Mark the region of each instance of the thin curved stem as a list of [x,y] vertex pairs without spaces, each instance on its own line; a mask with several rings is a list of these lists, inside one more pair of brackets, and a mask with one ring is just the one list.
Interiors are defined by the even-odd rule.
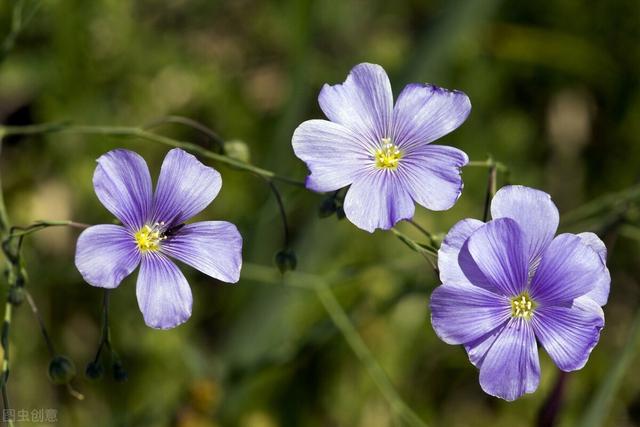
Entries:
[[435,244],[434,243],[434,238],[432,234],[427,230],[415,221],[412,219],[408,219],[407,222],[413,226],[428,238],[431,245]]
[[203,124],[195,120],[186,117],[174,115],[170,115],[159,119],[145,125],[144,129],[148,130],[164,124],[180,124],[189,127],[198,131],[209,137],[214,144],[219,148],[221,152],[224,152],[224,141],[215,131]]
[[283,225],[284,240],[284,244],[285,248],[288,248],[290,243],[290,237],[288,224],[286,212],[282,198],[280,193],[278,189],[275,184],[271,180],[267,180],[269,186],[273,194],[278,206]]
[[56,352],[52,341],[43,320],[39,310],[30,292],[26,289],[24,289],[24,293],[31,310],[35,317],[37,321],[42,334],[45,341],[51,357],[55,356]]
[[[5,312],[4,319],[2,326],[0,341],[2,346],[3,352],[2,370],[0,378],[0,391],[2,395],[4,410],[8,412],[10,410],[10,406],[7,388],[7,384],[9,376],[9,339],[10,327],[12,319],[12,305],[8,297],[5,306]],[[9,418],[9,425],[13,427],[13,420]]]
[[[45,340],[47,347],[52,358],[56,355],[55,348],[39,310],[30,292],[27,289],[23,289],[24,293],[28,303],[37,321],[42,335]],[[67,383],[66,386],[67,390],[70,395],[78,400],[84,400],[84,395],[76,390],[71,384],[72,383]]]
[[23,237],[36,232],[42,230],[46,228],[60,226],[67,226],[75,228],[84,229],[89,227],[91,225],[68,220],[56,221],[41,220],[27,226],[14,226],[10,228],[8,239],[11,239],[17,237]]
[[[10,405],[8,396],[6,388],[6,383],[3,383],[0,389],[0,391],[2,394],[3,406],[5,411],[8,412],[10,411]],[[9,427],[14,427],[14,423],[13,418],[9,417],[7,421]]]
[[405,243],[409,245],[412,249],[418,252],[435,256],[437,256],[437,249],[431,246],[425,245],[426,244],[421,244],[412,239],[405,234],[399,231],[397,228],[394,227],[389,230]]
[[433,269],[437,272],[437,266],[434,258],[437,259],[438,252],[437,249],[429,245],[420,244],[403,233],[394,227],[389,230],[411,249],[419,253],[430,264]]
[[105,289],[103,294],[102,315],[102,324],[101,341],[95,358],[95,362],[97,362],[100,356],[101,351],[105,346],[111,352],[111,333],[109,319],[110,295],[110,289]]
[[[56,354],[52,341],[33,298],[24,285],[23,267],[21,260],[21,250],[24,237],[28,235],[49,227],[58,226],[69,226],[86,229],[89,225],[66,220],[64,221],[38,221],[26,227],[17,226],[9,227],[6,237],[2,239],[2,250],[9,263],[9,293],[5,305],[5,317],[2,326],[2,333],[0,341],[4,352],[0,381],[5,409],[9,409],[6,383],[9,376],[9,335],[12,317],[13,307],[17,303],[11,296],[12,291],[20,290],[24,293],[29,305],[37,320],[48,349],[52,357]],[[73,388],[71,384],[67,382],[66,387],[70,395],[80,400],[84,399],[83,395]],[[16,239],[17,243],[11,244]]]
[[[8,412],[10,409],[10,405],[7,388],[7,383],[9,375],[9,336],[12,317],[12,305],[8,296],[5,303],[4,320],[2,324],[0,335],[0,345],[2,346],[3,354],[2,367],[0,375],[0,391],[2,398],[4,410]],[[15,270],[15,266],[18,260],[9,252],[9,244],[5,245],[5,241],[4,237],[8,232],[10,225],[4,202],[1,178],[0,172],[0,231],[1,243],[0,248],[9,262],[10,271]],[[2,150],[2,139],[5,133],[0,128],[0,154]],[[14,426],[13,418],[9,418],[8,423],[10,427]],[[10,280],[9,286],[10,288],[15,285]],[[0,55],[0,62],[2,57]]]
[[134,137],[168,146],[181,148],[217,162],[273,180],[301,187],[306,186],[304,181],[282,176],[270,171],[212,151],[190,142],[181,141],[160,135],[138,127],[106,126],[94,126],[72,125],[62,123],[56,124],[54,123],[15,127],[11,126],[0,127],[0,132],[6,136],[19,135],[29,135],[63,133],[68,134],[99,135],[122,137]]

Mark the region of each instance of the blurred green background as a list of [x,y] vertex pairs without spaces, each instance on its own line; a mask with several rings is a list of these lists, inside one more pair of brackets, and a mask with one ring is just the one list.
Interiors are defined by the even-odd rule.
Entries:
[[[609,246],[612,294],[605,310],[607,326],[585,369],[569,375],[558,425],[577,426],[599,392],[611,400],[596,409],[593,424],[619,427],[640,425],[640,377],[633,367],[640,362],[638,343],[629,342],[640,298],[637,231],[640,169],[640,3],[636,0],[589,2],[574,0],[513,1],[255,0],[137,0],[23,1],[26,16],[39,7],[0,66],[0,123],[15,125],[57,121],[106,125],[142,125],[172,114],[190,117],[214,129],[226,140],[242,140],[249,146],[252,163],[302,180],[307,170],[291,151],[291,134],[300,121],[322,117],[316,98],[322,83],[341,83],[353,65],[365,61],[381,64],[389,73],[396,95],[407,82],[422,81],[465,91],[474,108],[465,125],[439,142],[463,148],[473,160],[485,160],[490,153],[511,168],[510,181],[549,191],[563,214],[578,208],[566,230],[599,232]],[[283,285],[273,266],[273,254],[284,245],[277,206],[263,180],[214,163],[223,175],[223,191],[201,217],[235,222],[244,236],[245,275],[237,286],[220,284],[185,267],[194,295],[193,319],[173,331],[156,331],[145,327],[135,299],[135,274],[112,293],[112,339],[129,373],[129,381],[119,385],[108,376],[95,383],[79,375],[74,384],[87,398],[79,402],[47,380],[48,355],[35,321],[26,304],[14,312],[9,390],[13,408],[57,408],[60,426],[178,426],[182,427],[377,426],[403,425],[325,312],[314,293]],[[429,323],[428,298],[439,279],[423,258],[386,231],[367,234],[344,220],[317,218],[321,196],[281,184],[300,272],[333,277],[332,286],[352,321],[404,400],[431,426],[532,426],[559,373],[541,350],[542,380],[538,391],[510,404],[485,395],[463,349],[438,341]],[[138,140],[68,134],[5,139],[0,163],[6,201],[13,224],[25,225],[39,219],[66,219],[100,224],[113,220],[94,195],[91,178],[98,155],[120,146],[141,152],[155,177],[167,148]],[[45,229],[24,242],[30,287],[60,353],[69,354],[81,372],[94,355],[100,335],[101,291],[84,283],[73,265],[77,229]],[[466,168],[464,193],[453,210],[434,213],[418,207],[415,220],[433,232],[443,233],[460,218],[481,218],[488,171]],[[207,137],[187,128],[169,124],[156,130],[168,136],[207,145]],[[14,0],[0,1],[0,39],[9,33]],[[609,194],[609,198],[585,210],[584,203]],[[623,353],[629,369],[616,371]],[[414,229],[401,224],[400,228],[417,239]]]

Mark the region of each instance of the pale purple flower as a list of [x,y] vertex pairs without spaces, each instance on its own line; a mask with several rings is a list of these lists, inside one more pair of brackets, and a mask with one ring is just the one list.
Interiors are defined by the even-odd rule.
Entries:
[[467,154],[455,148],[429,144],[435,140],[451,132],[463,123],[471,109],[469,98],[462,92],[446,90],[429,84],[410,84],[405,87],[394,104],[390,82],[383,68],[378,65],[364,63],[354,67],[343,84],[322,87],[319,97],[319,105],[329,120],[310,120],[303,123],[295,130],[292,141],[295,154],[306,163],[311,172],[306,181],[307,188],[320,192],[334,191],[350,185],[344,201],[344,210],[348,219],[357,226],[372,233],[376,228],[389,229],[400,220],[412,218],[415,210],[414,202],[432,210],[445,210],[451,208],[460,196],[463,186],[459,168],[468,163]]
[[204,165],[192,155],[176,147],[165,156],[154,195],[148,166],[141,156],[131,151],[120,149],[111,151],[100,157],[93,178],[95,192],[102,204],[121,221],[122,225],[96,225],[85,230],[78,239],[75,262],[84,279],[93,286],[111,289],[115,288],[140,265],[136,291],[138,303],[146,324],[152,328],[167,329],[183,323],[190,317],[192,308],[192,293],[184,276],[169,256],[185,263],[207,275],[225,282],[235,283],[240,279],[242,238],[234,224],[222,221],[207,221],[185,224],[185,222],[206,208],[218,194],[222,184],[220,174],[212,168]]
[[464,344],[470,360],[480,370],[480,385],[486,393],[511,401],[537,389],[540,376],[537,340],[562,371],[580,370],[586,363],[604,325],[604,315],[601,307],[607,303],[611,278],[606,265],[606,247],[594,233],[555,235],[559,222],[559,213],[549,195],[541,191],[521,186],[507,186],[496,193],[491,206],[492,220],[486,223],[472,219],[461,220],[448,233],[439,251],[438,262],[442,284],[433,293],[431,298],[432,324],[438,336],[448,344]]

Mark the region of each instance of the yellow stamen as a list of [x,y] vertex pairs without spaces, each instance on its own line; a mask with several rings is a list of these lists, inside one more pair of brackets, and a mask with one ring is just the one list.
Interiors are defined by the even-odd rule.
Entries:
[[534,311],[537,304],[532,300],[527,292],[523,292],[523,293],[511,299],[512,317],[522,317],[528,320],[532,317]]
[[158,223],[153,226],[145,225],[144,227],[134,234],[134,238],[139,249],[144,252],[149,251],[157,251],[160,246],[160,242],[166,238],[162,236],[160,227],[163,223]]
[[402,153],[397,146],[392,143],[390,138],[382,138],[382,147],[377,149],[375,152],[375,161],[376,167],[380,168],[391,169],[393,170],[397,168],[400,160],[402,156]]

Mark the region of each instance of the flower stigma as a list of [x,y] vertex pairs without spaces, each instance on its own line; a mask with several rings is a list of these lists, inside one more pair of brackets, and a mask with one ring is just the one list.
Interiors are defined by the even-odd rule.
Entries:
[[375,154],[375,163],[376,167],[380,168],[389,169],[395,170],[398,166],[400,160],[402,156],[402,153],[396,145],[392,143],[390,138],[382,138],[382,144],[381,148],[376,149]]
[[161,231],[164,226],[164,222],[154,223],[154,226],[145,225],[144,227],[134,234],[134,238],[138,247],[142,252],[155,251],[159,250],[160,242],[166,238]]
[[511,299],[511,308],[513,317],[521,317],[529,320],[532,316],[536,306],[535,302],[532,300],[527,292],[523,292],[523,293]]

